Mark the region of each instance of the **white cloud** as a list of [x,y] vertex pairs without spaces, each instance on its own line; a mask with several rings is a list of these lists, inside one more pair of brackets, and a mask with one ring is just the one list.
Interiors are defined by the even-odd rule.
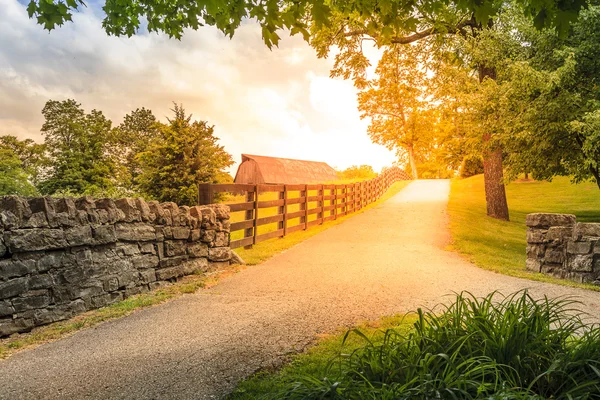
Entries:
[[11,134],[40,140],[39,129],[42,123],[41,109],[47,100],[74,98],[88,110],[94,108],[101,110],[115,123],[119,123],[123,115],[138,107],[151,108],[160,120],[169,115],[173,100],[182,104],[195,118],[209,120],[226,149],[239,161],[240,152],[325,161],[342,169],[354,164],[369,164],[378,169],[394,161],[393,153],[371,143],[366,133],[367,122],[360,120],[356,105],[356,92],[351,83],[328,78],[332,60],[317,59],[314,51],[300,37],[286,38],[272,52],[263,44],[258,26],[250,22],[243,24],[231,41],[211,27],[187,32],[181,41],[154,34],[142,34],[129,38],[108,37],[101,27],[101,21],[91,8],[74,15],[74,22],[49,33],[27,17],[25,6],[14,0],[0,0],[0,135]]

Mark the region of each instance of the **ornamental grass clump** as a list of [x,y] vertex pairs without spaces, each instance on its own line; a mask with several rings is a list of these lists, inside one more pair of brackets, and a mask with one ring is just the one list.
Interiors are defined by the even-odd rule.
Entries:
[[585,324],[582,314],[576,310],[577,302],[569,299],[535,299],[525,290],[506,297],[493,293],[484,298],[477,298],[467,293],[458,294],[455,302],[438,312],[425,312],[419,309],[413,329],[406,334],[394,329],[387,329],[379,339],[369,338],[356,329],[345,334],[344,343],[352,335],[359,335],[366,343],[348,354],[341,354],[329,364],[326,377],[303,376],[274,396],[287,399],[523,399],[600,399],[600,328]]

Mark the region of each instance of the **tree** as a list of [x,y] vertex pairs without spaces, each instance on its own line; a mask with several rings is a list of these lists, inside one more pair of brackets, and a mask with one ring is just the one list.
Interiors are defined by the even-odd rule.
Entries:
[[17,154],[10,149],[0,146],[0,196],[5,195],[16,195],[33,196],[37,194],[35,187],[28,181],[28,175],[24,169],[22,163]]
[[197,205],[198,183],[217,183],[219,178],[223,176],[223,169],[233,164],[232,156],[216,143],[218,138],[214,136],[214,127],[209,125],[206,121],[191,121],[192,115],[187,116],[182,106],[175,104],[173,111],[174,118],[168,120],[168,124],[158,124],[159,135],[138,157],[141,169],[138,181],[140,191],[149,197],[162,201],[172,201],[182,205]]
[[392,46],[385,50],[375,72],[378,78],[366,82],[365,87],[358,95],[358,108],[361,112],[361,118],[369,118],[371,122],[367,132],[373,141],[401,154],[406,152],[413,179],[418,179],[417,162],[417,153],[429,145],[432,138],[434,119],[433,111],[429,109],[425,91],[426,79],[424,67],[420,65],[416,53],[420,52],[413,46],[406,48],[402,48],[398,46]]
[[39,183],[39,189],[44,194],[68,193],[73,194],[88,194],[95,195],[106,194],[115,188],[115,162],[110,158],[109,150],[111,143],[111,122],[100,111],[92,110],[88,115],[75,100],[70,99],[63,101],[48,100],[42,111],[45,119],[41,131],[45,138],[45,144],[52,164],[45,179]]
[[132,193],[135,189],[136,182],[141,170],[137,155],[145,151],[150,143],[158,137],[159,133],[157,121],[151,110],[142,107],[135,110],[125,116],[123,121],[119,126],[114,129],[113,133],[115,144],[113,151],[114,157],[122,168],[122,176],[118,179],[121,185],[128,191]]
[[338,175],[341,180],[363,181],[371,179],[377,176],[372,166],[368,165],[362,165],[358,166],[354,165],[349,167],[342,171],[338,171]]
[[46,150],[45,145],[36,143],[32,139],[19,140],[16,136],[8,135],[0,136],[0,149],[6,149],[11,151],[21,162],[21,166],[33,185],[37,184],[41,178],[45,170],[48,166],[48,160],[46,156]]

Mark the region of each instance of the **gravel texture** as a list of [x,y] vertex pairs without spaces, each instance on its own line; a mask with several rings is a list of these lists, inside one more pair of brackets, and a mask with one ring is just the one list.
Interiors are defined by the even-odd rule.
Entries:
[[238,381],[260,369],[280,364],[289,353],[302,350],[314,340],[316,334],[354,325],[362,321],[436,305],[454,291],[468,290],[477,295],[484,295],[494,290],[509,293],[528,287],[536,295],[577,295],[584,304],[584,309],[597,320],[600,315],[600,293],[519,279],[493,273],[474,267],[456,254],[442,250],[448,242],[446,206],[449,188],[449,181],[414,181],[388,201],[325,231],[260,265],[249,268],[209,289],[98,326],[62,340],[20,353],[0,363],[0,399],[218,399],[233,389]]

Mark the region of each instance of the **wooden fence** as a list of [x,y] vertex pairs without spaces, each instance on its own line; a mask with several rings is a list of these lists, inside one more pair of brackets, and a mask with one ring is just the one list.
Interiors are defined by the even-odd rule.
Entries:
[[[245,201],[229,204],[231,213],[244,212],[245,218],[236,222],[234,218],[230,228],[232,235],[231,248],[250,247],[254,244],[276,237],[283,237],[290,233],[306,229],[354,212],[379,199],[395,181],[412,179],[397,166],[386,170],[381,174],[371,180],[349,184],[291,184],[271,185],[261,184],[257,185],[245,184],[200,184],[199,189],[199,205],[211,204],[215,202],[215,193],[228,193],[245,196]],[[259,227],[267,225],[274,227],[270,232],[259,233]],[[244,231],[240,238],[234,241],[237,231]],[[270,194],[269,199],[260,199],[261,194]]]

